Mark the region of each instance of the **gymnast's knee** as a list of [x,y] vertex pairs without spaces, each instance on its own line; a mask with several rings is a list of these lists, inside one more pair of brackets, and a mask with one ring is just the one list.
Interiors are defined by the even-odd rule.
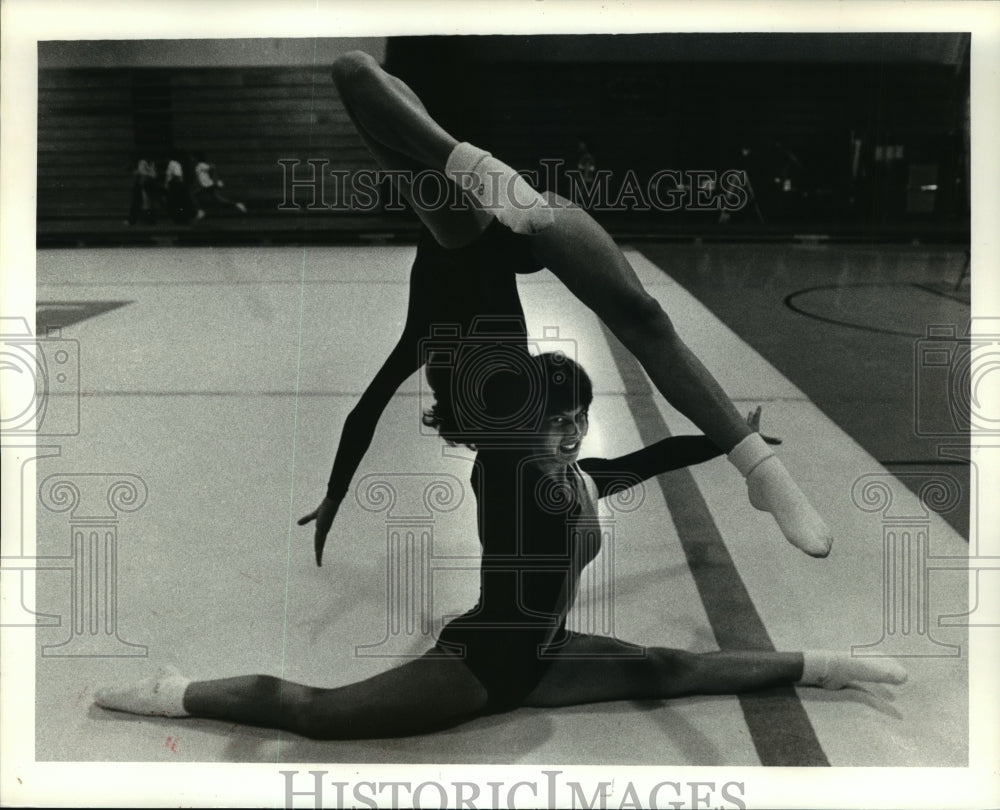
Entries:
[[303,694],[298,696],[289,703],[288,710],[290,729],[295,733],[314,740],[331,740],[349,737],[352,724],[344,711],[338,711],[334,701],[321,699],[324,690],[309,687]]
[[616,315],[619,326],[616,332],[626,339],[631,337],[637,342],[654,341],[671,340],[675,338],[676,334],[672,321],[659,302],[645,291],[630,293],[618,304]]
[[651,663],[654,676],[661,689],[664,696],[669,696],[683,694],[691,691],[693,683],[696,679],[700,664],[699,655],[683,650],[650,646],[647,650],[647,658]]
[[379,69],[379,65],[374,58],[365,52],[356,49],[338,57],[334,62],[332,68],[332,76],[335,84],[342,97],[362,83]]
[[323,690],[287,681],[273,676],[260,674],[255,676],[248,690],[266,715],[264,725],[283,729],[307,737],[318,739],[330,739],[332,730],[339,726],[329,715],[329,711],[317,699]]

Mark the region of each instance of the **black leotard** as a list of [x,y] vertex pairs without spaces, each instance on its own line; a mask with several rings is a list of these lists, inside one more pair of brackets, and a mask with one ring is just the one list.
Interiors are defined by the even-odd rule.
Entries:
[[517,290],[516,275],[538,271],[542,267],[533,256],[527,237],[516,234],[494,220],[473,243],[458,249],[446,249],[439,245],[428,230],[423,229],[419,238],[416,258],[411,270],[407,316],[403,332],[396,346],[346,419],[327,489],[327,497],[338,505],[348,492],[352,478],[370,444],[378,422],[389,401],[403,382],[426,361],[426,342],[437,331],[454,327],[459,343],[477,329],[501,336],[507,346],[527,350],[525,318]]
[[[475,609],[450,622],[438,637],[440,646],[464,650],[465,660],[490,693],[490,709],[497,711],[519,704],[537,684],[549,660],[539,654],[565,637],[565,617],[572,600],[573,571],[579,572],[597,553],[599,546],[588,542],[572,544],[568,539],[573,522],[591,513],[580,476],[574,476],[574,493],[562,500],[533,469],[522,464],[522,455],[493,449],[479,452],[471,479],[479,507],[479,535],[483,550],[480,601]],[[503,335],[504,347],[527,351],[525,320],[516,285],[516,275],[540,270],[527,240],[494,221],[474,243],[454,251],[441,247],[427,230],[422,232],[411,272],[408,310],[405,326],[397,345],[346,419],[326,494],[338,505],[346,494],[383,411],[400,385],[427,360],[423,342],[432,336],[432,327],[457,327],[459,342],[484,323],[494,335]],[[599,498],[663,471],[689,465],[722,453],[704,437],[678,437],[615,460],[585,459],[577,465],[596,483]]]
[[[614,459],[587,458],[568,470],[569,487],[556,487],[521,454],[496,450],[479,452],[472,475],[472,487],[477,498],[479,530],[482,553],[479,600],[475,608],[447,623],[438,636],[438,648],[459,653],[489,694],[488,714],[519,706],[540,681],[553,655],[545,655],[567,638],[566,616],[574,598],[578,574],[600,551],[600,531],[586,531],[587,519],[597,517],[592,495],[602,499],[660,473],[694,464],[722,455],[722,451],[705,436],[670,437],[637,452]],[[587,474],[595,486],[591,492],[581,474]]]

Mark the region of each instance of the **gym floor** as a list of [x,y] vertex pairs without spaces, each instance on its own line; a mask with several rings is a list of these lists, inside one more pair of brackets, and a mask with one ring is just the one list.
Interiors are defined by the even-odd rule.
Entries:
[[[493,763],[688,765],[962,766],[968,761],[968,644],[962,616],[968,609],[968,467],[941,456],[914,425],[914,351],[930,325],[954,324],[961,334],[969,319],[968,288],[959,283],[966,257],[961,249],[913,246],[641,244],[626,255],[688,342],[744,412],[763,405],[763,431],[783,438],[782,460],[835,532],[835,548],[827,560],[812,560],[786,543],[770,517],[749,507],[740,475],[722,458],[648,482],[637,502],[612,504],[607,519],[613,538],[594,565],[594,582],[575,610],[575,626],[641,643],[705,650],[724,648],[824,649],[903,657],[911,679],[902,687],[841,690],[779,689],[741,697],[694,697],[661,702],[600,704],[559,710],[522,709],[421,738],[321,743],[282,733],[205,720],[136,717],[103,711],[90,704],[94,688],[136,680],[168,662],[196,680],[260,672],[325,687],[369,676],[426,648],[445,615],[463,611],[475,601],[477,549],[467,454],[451,450],[419,424],[423,384],[416,374],[391,402],[334,529],[322,569],[313,564],[311,531],[294,525],[321,500],[343,419],[396,340],[405,312],[411,246],[43,250],[37,260],[38,329],[61,322],[61,338],[79,342],[81,405],[79,435],[33,463],[42,496],[37,512],[37,574],[24,573],[24,588],[37,581],[36,750],[39,761]],[[571,350],[595,380],[592,427],[582,455],[622,454],[666,435],[698,432],[654,393],[631,357],[547,271],[519,279],[531,333],[542,347]],[[431,537],[429,588],[401,614],[393,562],[406,531]],[[938,516],[916,497],[915,473],[954,481]],[[79,507],[69,508],[59,494],[63,479],[82,493]],[[70,539],[94,533],[104,531],[105,548]],[[445,500],[424,499],[433,481],[444,487]],[[135,497],[108,495],[121,478]],[[393,489],[395,501],[378,500],[379,481]]]

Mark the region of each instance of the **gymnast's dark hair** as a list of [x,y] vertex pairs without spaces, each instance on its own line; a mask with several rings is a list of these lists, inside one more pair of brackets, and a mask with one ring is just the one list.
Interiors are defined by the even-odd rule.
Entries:
[[424,425],[435,428],[446,442],[452,445],[462,444],[474,449],[489,445],[503,445],[538,432],[546,416],[582,407],[589,408],[593,398],[593,386],[588,374],[581,366],[561,352],[551,352],[534,356],[524,355],[519,362],[502,364],[482,375],[463,371],[462,363],[440,363],[431,358],[426,367],[426,377],[435,399],[433,406],[425,410],[422,419]]

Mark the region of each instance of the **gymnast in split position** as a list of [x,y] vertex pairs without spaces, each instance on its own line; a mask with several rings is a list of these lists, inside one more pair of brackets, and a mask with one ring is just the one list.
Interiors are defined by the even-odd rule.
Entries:
[[[325,499],[302,523],[314,520],[317,563],[330,528],[387,403],[403,381],[425,362],[420,346],[434,324],[456,324],[468,331],[472,313],[522,316],[514,276],[546,267],[594,312],[639,361],[657,389],[720,448],[746,479],[751,505],[772,514],[788,541],[812,556],[825,557],[831,548],[832,534],[768,445],[747,425],[715,379],[679,337],[663,308],[642,286],[631,266],[607,233],[583,210],[555,194],[540,195],[509,167],[487,153],[446,133],[431,117],[411,89],[365,53],[354,52],[336,60],[333,80],[358,132],[381,168],[397,172],[396,185],[426,226],[411,275],[409,308],[403,333],[386,362],[346,420]],[[468,205],[426,207],[406,178],[429,169],[441,172],[461,190]]]
[[[672,436],[634,453],[614,459],[577,459],[586,433],[593,386],[583,369],[562,354],[526,355],[484,368],[482,359],[455,356],[442,364],[437,354],[429,358],[427,372],[436,400],[423,419],[451,443],[477,444],[472,477],[482,551],[479,600],[473,609],[446,624],[426,654],[365,680],[334,688],[307,686],[262,674],[193,682],[170,667],[132,686],[99,690],[95,703],[108,709],[155,716],[208,718],[279,729],[316,739],[386,738],[431,733],[480,716],[509,711],[521,706],[557,707],[612,700],[661,699],[696,694],[728,694],[790,684],[837,689],[860,682],[903,683],[907,674],[897,662],[832,653],[743,650],[697,653],[659,647],[642,647],[610,637],[569,631],[565,623],[579,589],[582,571],[601,549],[597,502],[663,472],[711,459],[722,452],[707,436]],[[759,410],[745,424],[754,432],[759,424]]]
[[[863,681],[902,683],[906,674],[896,663],[821,652],[726,651],[710,653],[639,647],[605,637],[570,633],[564,624],[583,569],[598,551],[596,537],[572,529],[596,515],[596,500],[664,471],[726,453],[747,477],[752,504],[772,511],[791,542],[817,557],[829,552],[829,533],[756,430],[757,419],[743,420],[712,378],[679,339],[662,309],[644,290],[612,239],[581,210],[554,196],[541,198],[496,160],[442,132],[406,85],[383,71],[369,56],[357,52],[337,61],[333,77],[359,131],[383,169],[440,169],[474,195],[477,172],[486,186],[498,173],[511,195],[480,194],[467,209],[422,209],[402,174],[397,180],[425,225],[411,274],[407,320],[400,340],[345,423],[326,497],[300,524],[317,521],[313,546],[319,564],[330,527],[387,403],[403,381],[424,364],[437,402],[424,418],[448,440],[477,448],[472,478],[482,547],[479,604],[446,625],[427,654],[367,680],[334,688],[307,687],[264,674],[193,682],[171,668],[128,688],[100,690],[95,701],[105,708],[150,715],[206,717],[282,729],[316,738],[391,737],[425,733],[519,706],[560,706],[599,701],[738,692],[793,683],[836,688]],[[550,357],[530,358],[515,275],[549,267],[634,352],[667,399],[696,423],[708,436],[672,438],[620,459],[576,461],[586,429],[591,384],[579,366]],[[455,339],[449,363],[426,347],[441,348],[441,325]]]

